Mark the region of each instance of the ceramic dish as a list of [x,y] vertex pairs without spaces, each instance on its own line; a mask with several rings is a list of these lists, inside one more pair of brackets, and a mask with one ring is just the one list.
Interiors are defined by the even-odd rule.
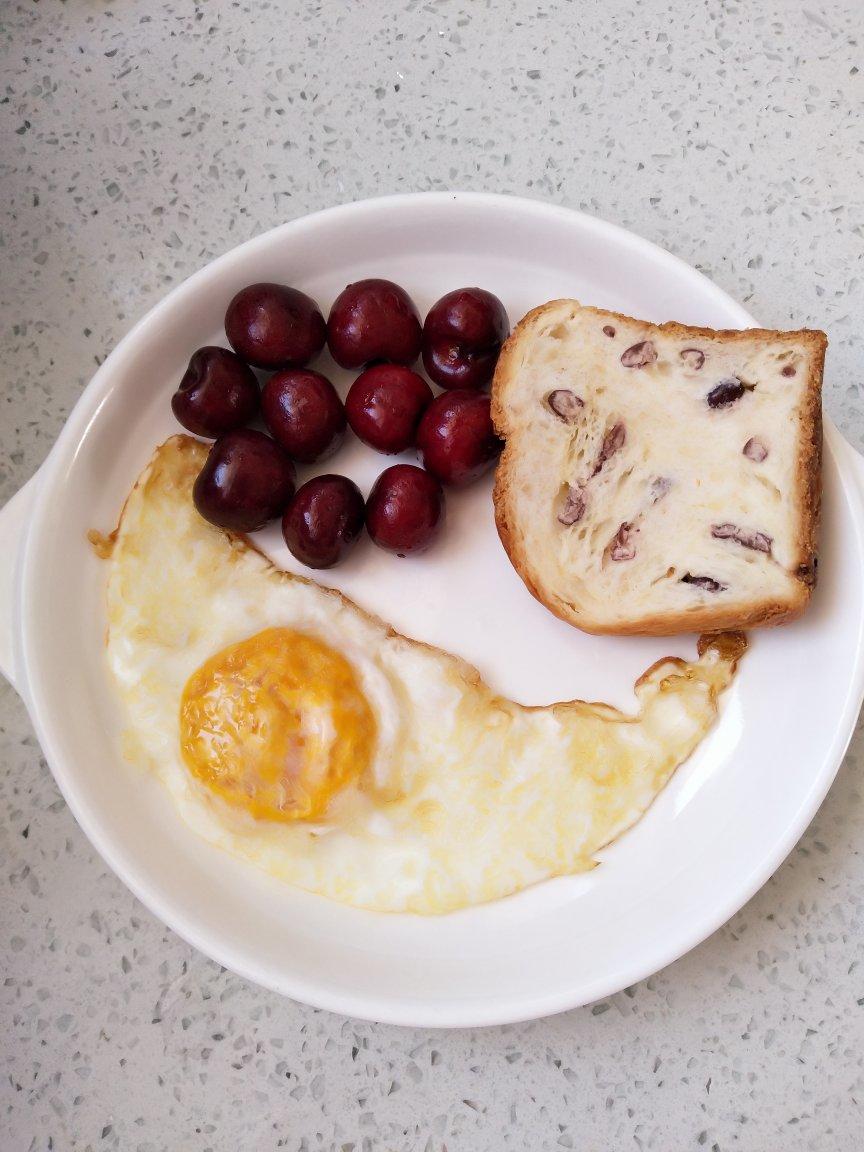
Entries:
[[[221,318],[232,293],[251,280],[281,280],[306,290],[326,308],[347,281],[381,275],[403,283],[423,311],[445,290],[476,283],[500,295],[514,321],[535,304],[560,295],[655,320],[725,327],[748,327],[754,320],[718,288],[679,260],[618,228],[561,208],[494,195],[432,194],[374,200],[333,209],[282,226],[219,258],[174,291],[124,338],[85,390],[43,468],[0,514],[0,665],[24,699],[57,783],[88,837],[118,875],[161,920],[218,962],[265,986],[308,1003],[360,1017],[411,1025],[474,1026],[541,1016],[609,995],[680,957],[733,914],[777,868],[811,819],[841,763],[864,693],[861,638],[864,621],[864,465],[830,425],[826,430],[824,530],[818,591],[807,617],[790,627],[755,635],[716,727],[635,828],[607,851],[593,873],[555,880],[494,904],[438,918],[380,915],[344,907],[281,884],[196,839],[180,822],[159,783],[123,763],[118,746],[119,717],[104,663],[104,567],[85,542],[87,529],[112,527],[130,485],[157,443],[175,430],[168,401],[192,349],[222,340]],[[477,665],[493,687],[528,704],[580,696],[627,706],[635,677],[661,655],[694,653],[693,639],[591,638],[556,620],[529,596],[507,560],[494,531],[488,479],[450,501],[449,524],[438,547],[423,558],[400,561],[365,544],[345,567],[322,576],[403,632],[455,652]],[[368,489],[383,464],[355,441],[332,463]],[[279,563],[298,570],[273,529],[263,539]]]

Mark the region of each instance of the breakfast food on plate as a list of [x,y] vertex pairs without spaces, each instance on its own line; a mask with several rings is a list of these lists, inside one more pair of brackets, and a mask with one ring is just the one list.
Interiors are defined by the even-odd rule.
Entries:
[[188,366],[172,399],[172,411],[179,422],[188,430],[196,434],[214,439],[249,422],[257,415],[259,408],[259,391],[256,377],[248,365],[236,354],[224,348],[208,346],[199,349],[192,355]]
[[327,459],[335,453],[344,439],[347,424],[343,404],[333,384],[321,373],[308,369],[290,369],[273,374],[264,386],[261,395],[261,404],[264,420],[272,436],[293,459],[302,463],[312,463]]
[[320,352],[326,342],[326,324],[317,304],[308,296],[294,288],[274,283],[255,283],[239,291],[230,302],[225,317],[225,332],[232,347],[246,362],[259,368],[272,370],[304,366]]
[[342,291],[332,306],[327,323],[327,341],[333,359],[343,368],[358,368],[378,360],[409,365],[415,361],[420,352],[422,331],[419,315],[413,301],[399,285],[387,280],[373,278],[352,283]]
[[502,450],[502,443],[495,434],[490,413],[490,401],[488,395],[474,390],[460,390],[440,394],[429,406],[420,421],[417,436],[417,444],[424,467],[443,483],[457,488],[469,485],[492,468]]
[[348,421],[356,436],[369,446],[385,454],[396,454],[414,446],[420,417],[433,399],[432,389],[424,379],[405,365],[379,364],[368,369],[358,376],[349,389],[345,404]]
[[[344,441],[347,425],[363,443],[385,454],[398,454],[417,445],[428,473],[407,464],[384,472],[370,494],[369,535],[376,544],[401,556],[426,550],[443,524],[444,498],[440,483],[462,488],[490,470],[502,446],[491,426],[488,396],[475,391],[488,382],[510,325],[502,303],[480,288],[459,289],[441,298],[429,312],[424,329],[413,301],[399,285],[384,279],[366,279],[348,285],[336,298],[326,325],[315,301],[295,288],[273,283],[252,283],[235,294],[225,315],[225,331],[234,350],[208,346],[195,352],[172,400],[173,413],[185,429],[217,440],[193,489],[196,508],[211,524],[248,533],[281,516],[284,540],[294,556],[315,569],[341,563],[363,531],[365,512],[362,494],[348,478],[330,474],[307,484],[294,496],[295,462],[315,465],[334,455]],[[350,387],[344,404],[329,378],[305,366],[322,350],[326,341],[336,362],[344,367],[367,366]],[[422,350],[432,379],[452,391],[434,401],[431,386],[410,366]],[[270,435],[244,428],[260,411]],[[260,389],[252,367],[275,370]]]
[[513,564],[531,593],[560,618],[589,632],[661,634],[778,624],[804,611],[815,582],[821,482],[821,384],[826,338],[822,332],[716,331],[671,323],[655,325],[559,299],[534,310],[514,330],[499,359],[492,390],[492,418],[506,444],[496,475],[494,502],[499,534]]
[[593,867],[596,853],[636,821],[710,728],[746,641],[728,634],[702,643],[698,661],[662,660],[637,684],[638,712],[629,716],[610,707],[573,702],[528,709],[495,695],[472,668],[454,656],[403,637],[334,591],[279,570],[245,541],[206,523],[192,507],[191,488],[206,459],[206,445],[178,435],[159,448],[126,501],[109,560],[107,660],[126,714],[125,752],[158,775],[186,823],[206,840],[282,879],[345,903],[378,910],[439,913],[504,896],[544,879]]
[[217,440],[203,461],[192,492],[195,507],[202,517],[217,526],[241,532],[253,532],[281,514],[294,492],[296,473],[293,463],[274,441],[261,432],[250,429],[238,429]]
[[426,551],[443,527],[445,512],[444,494],[438,481],[428,472],[410,464],[396,464],[385,470],[377,479],[367,499],[366,520],[368,535],[378,546],[401,557]]
[[362,532],[365,520],[365,505],[362,494],[356,484],[345,476],[328,474],[311,478],[294,494],[282,518],[282,531],[285,542],[293,556],[311,568],[329,568],[341,562],[353,547]]
[[509,320],[503,305],[496,296],[480,288],[472,287],[449,292],[432,306],[424,322],[422,352],[424,366],[431,380],[445,389],[480,388],[488,384],[492,377],[501,347],[509,332]]

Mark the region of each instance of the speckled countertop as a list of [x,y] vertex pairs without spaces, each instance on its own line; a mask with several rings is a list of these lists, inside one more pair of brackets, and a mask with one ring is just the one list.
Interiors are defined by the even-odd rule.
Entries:
[[[164,292],[218,253],[274,224],[326,205],[385,192],[455,187],[514,192],[582,208],[654,239],[704,270],[767,323],[823,326],[832,338],[825,397],[828,410],[856,446],[864,444],[862,319],[864,315],[864,21],[859,0],[761,0],[757,3],[677,0],[452,0],[110,3],[7,0],[0,9],[3,62],[2,122],[0,502],[39,466],[85,382],[116,341]],[[119,1148],[122,1152],[292,1150],[676,1149],[845,1150],[860,1147],[864,1130],[864,813],[859,776],[864,740],[860,731],[821,813],[778,874],[723,930],[669,969],[603,1003],[533,1024],[471,1032],[414,1031],[354,1022],[280,999],[230,975],[167,932],[100,863],[60,799],[18,698],[0,684],[0,1063],[0,1148],[6,1151]]]

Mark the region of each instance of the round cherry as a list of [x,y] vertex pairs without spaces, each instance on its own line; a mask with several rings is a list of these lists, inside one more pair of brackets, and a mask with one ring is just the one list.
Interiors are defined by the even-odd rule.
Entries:
[[348,422],[358,438],[371,447],[384,454],[396,454],[414,445],[417,428],[423,412],[433,399],[431,387],[416,373],[402,365],[380,364],[367,369],[352,384],[346,399],[345,406]]
[[422,334],[421,322],[416,307],[405,291],[393,282],[381,279],[366,279],[347,286],[332,305],[327,324],[327,340],[333,358],[343,368],[357,368],[377,360],[411,365],[420,353]]
[[503,446],[502,441],[495,435],[490,414],[490,400],[488,395],[474,390],[456,390],[440,394],[426,410],[418,427],[417,444],[424,467],[444,484],[456,487],[463,487],[471,483],[492,467]]
[[225,328],[228,339],[235,351],[248,363],[260,368],[273,369],[304,366],[320,352],[326,342],[326,324],[317,304],[308,296],[296,289],[275,283],[257,283],[248,286],[236,294],[229,304],[225,318]]
[[455,290],[440,298],[429,312],[424,325],[422,350],[424,367],[432,381],[445,389],[482,388],[492,377],[501,347],[509,332],[509,321],[503,305],[497,297],[485,290],[475,287]]
[[367,500],[366,523],[369,536],[380,547],[401,556],[420,553],[429,547],[443,524],[445,507],[443,490],[437,480],[427,472],[413,465],[397,464],[388,468],[379,476]]
[[309,463],[325,459],[333,454],[341,444],[346,431],[346,417],[342,402],[331,382],[321,374],[309,369],[291,369],[274,374],[266,383],[261,394],[261,405],[265,422],[272,436],[289,455],[300,462]]
[[214,443],[206,461],[193,486],[193,499],[198,512],[208,521],[218,526],[240,532],[252,532],[282,513],[294,491],[295,471],[293,463],[276,443],[262,432],[249,429],[240,429],[228,433]]
[[198,349],[192,356],[171,402],[174,415],[185,428],[197,435],[216,438],[250,421],[258,411],[259,393],[257,381],[253,372],[236,354],[224,348],[208,346]]
[[312,478],[298,490],[287,507],[282,520],[283,536],[291,554],[311,568],[329,568],[341,562],[355,544],[362,531],[365,518],[365,504],[359,488],[349,479],[340,475],[328,474]]

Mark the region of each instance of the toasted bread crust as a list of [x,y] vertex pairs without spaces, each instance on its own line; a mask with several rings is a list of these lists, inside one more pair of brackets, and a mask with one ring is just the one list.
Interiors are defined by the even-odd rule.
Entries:
[[[501,351],[491,389],[491,414],[496,433],[506,442],[496,470],[493,498],[497,531],[510,560],[529,592],[558,618],[590,634],[667,635],[685,632],[710,632],[775,626],[797,619],[807,607],[815,584],[821,501],[822,422],[821,387],[827,336],[819,330],[777,331],[763,329],[717,330],[669,322],[653,325],[619,313],[581,305],[570,299],[557,299],[533,309],[516,325]],[[591,619],[579,606],[562,600],[545,589],[524,547],[523,537],[513,521],[513,471],[516,450],[510,438],[515,430],[510,425],[506,393],[515,384],[523,352],[539,324],[561,309],[574,307],[606,319],[644,326],[646,337],[652,331],[675,337],[721,339],[729,344],[739,341],[773,343],[780,337],[793,338],[808,347],[811,357],[802,415],[802,434],[796,473],[796,502],[799,512],[796,540],[798,569],[792,594],[782,601],[764,601],[751,607],[724,604],[678,613],[663,613],[628,624],[613,625]]]

